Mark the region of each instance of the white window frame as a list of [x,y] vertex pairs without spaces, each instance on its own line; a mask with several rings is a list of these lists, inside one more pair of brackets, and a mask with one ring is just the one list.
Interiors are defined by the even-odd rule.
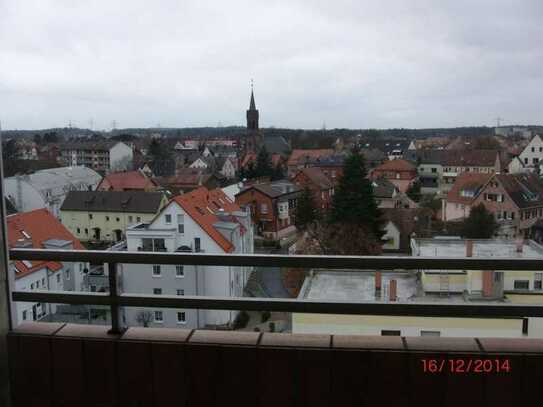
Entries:
[[153,295],[162,295],[162,288],[153,288]]
[[[187,323],[186,316],[186,312],[184,311],[178,311],[176,315],[177,324],[185,325]],[[180,321],[179,317],[181,313],[183,315],[183,319],[181,320]]]
[[184,293],[184,289],[176,289],[176,295],[180,296],[184,296],[185,295]]
[[161,266],[159,265],[153,265],[152,268],[152,276],[156,278],[162,277]]
[[185,276],[184,270],[184,266],[182,265],[176,265],[176,278],[184,278]]
[[[160,324],[164,323],[164,318],[163,311],[154,311],[153,315],[153,319],[155,323],[160,323]],[[158,314],[160,317],[161,318],[157,318]]]
[[172,223],[172,215],[170,214],[165,214],[164,220],[165,218],[165,224],[169,224],[168,225]]

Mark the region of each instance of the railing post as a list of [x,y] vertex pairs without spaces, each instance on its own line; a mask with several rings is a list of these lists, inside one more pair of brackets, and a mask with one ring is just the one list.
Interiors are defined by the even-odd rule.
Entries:
[[10,395],[7,342],[7,335],[11,327],[10,287],[9,286],[9,267],[6,218],[6,213],[4,193],[4,186],[2,152],[2,146],[1,127],[0,130],[0,406],[10,406]]
[[111,328],[109,333],[114,334],[121,334],[124,330],[122,322],[121,310],[119,304],[119,289],[118,284],[117,263],[111,262],[113,263],[108,263],[109,291],[110,300]]

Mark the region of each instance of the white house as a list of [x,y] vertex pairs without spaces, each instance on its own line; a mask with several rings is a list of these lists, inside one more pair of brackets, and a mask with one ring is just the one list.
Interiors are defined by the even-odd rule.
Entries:
[[[140,223],[127,229],[127,251],[192,252],[219,253],[253,253],[253,235],[249,210],[245,212],[219,189],[210,191],[203,187],[189,193],[177,196],[148,224]],[[122,279],[124,292],[160,295],[189,295],[226,297],[243,296],[243,291],[252,268],[244,267],[169,265],[154,265],[123,265]],[[126,323],[130,326],[140,326],[198,328],[209,326],[216,327],[231,326],[238,312],[232,311],[136,308],[125,308]]]
[[[231,158],[225,158],[219,171],[222,175],[229,179],[231,179],[235,178],[236,172],[236,168]],[[219,166],[221,163],[219,159],[219,161]]]
[[75,167],[65,167],[41,170],[29,175],[19,175],[4,179],[4,191],[5,195],[19,212],[25,212],[41,208],[47,208],[57,219],[60,215],[60,208],[69,191],[83,191],[94,190],[100,182],[102,178],[97,172],[90,168],[82,166]]
[[543,141],[539,135],[535,135],[524,149],[519,156],[520,160],[524,166],[529,168],[533,171],[539,172],[539,167],[543,160]]
[[189,168],[206,169],[210,166],[209,165],[207,161],[202,158],[204,157],[198,157],[189,167]]
[[[11,215],[7,217],[9,248],[38,248],[59,250],[64,249],[84,249],[81,244],[60,222],[45,209],[40,209]],[[82,262],[30,261],[11,261],[9,271],[10,284],[15,290],[20,291],[49,290],[54,291],[81,291],[84,287],[83,283],[85,272],[88,266]],[[27,302],[12,302],[12,309],[13,320],[18,324],[27,321],[33,321],[43,319],[57,312],[57,305]]]

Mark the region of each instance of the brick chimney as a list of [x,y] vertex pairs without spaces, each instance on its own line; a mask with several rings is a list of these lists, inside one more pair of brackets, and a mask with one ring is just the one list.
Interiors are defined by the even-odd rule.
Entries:
[[473,240],[467,239],[466,242],[466,257],[473,257]]
[[482,280],[483,296],[486,297],[492,297],[493,295],[493,284],[494,272],[492,271],[483,271],[482,274]]
[[380,271],[376,271],[375,274],[375,295],[376,297],[380,297],[381,295],[381,284],[383,279]]
[[393,302],[397,300],[397,281],[395,280],[390,280],[389,287],[389,299],[392,303]]

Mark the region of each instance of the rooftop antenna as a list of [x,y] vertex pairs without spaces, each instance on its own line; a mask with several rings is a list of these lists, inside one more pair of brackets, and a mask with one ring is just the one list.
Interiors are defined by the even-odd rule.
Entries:
[[117,124],[116,120],[113,120],[111,124],[112,129],[113,130],[111,131],[116,130],[117,126]]

